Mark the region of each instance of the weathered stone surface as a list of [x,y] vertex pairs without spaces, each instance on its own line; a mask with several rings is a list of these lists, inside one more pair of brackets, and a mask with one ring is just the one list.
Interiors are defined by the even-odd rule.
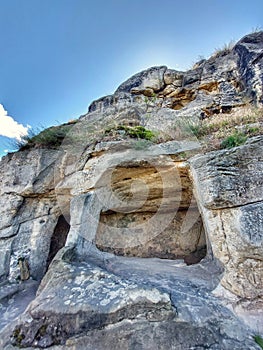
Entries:
[[[191,263],[197,262],[206,256],[206,241],[201,218],[197,209],[193,209],[189,211],[180,211],[174,214],[173,220],[167,222],[167,216],[160,214],[158,217],[158,224],[163,228],[159,234],[147,229],[148,225],[143,224],[150,220],[154,214],[150,213],[123,214],[101,215],[100,222],[95,239],[95,243],[99,249],[119,255],[145,257],[143,258],[156,257],[167,259],[186,259],[187,262]],[[128,240],[123,238],[129,231],[129,236],[133,235],[132,228],[141,226],[141,238],[134,234],[134,241],[130,236]],[[192,223],[189,230],[183,230],[183,224],[187,215],[188,222]]]
[[[181,72],[163,67],[154,67],[139,73],[130,78],[117,89],[114,95],[107,96],[93,103],[90,107],[89,112],[99,111],[104,111],[111,106],[126,106],[130,105],[134,107],[138,102],[140,104],[145,100],[135,99],[129,94],[132,91],[138,94],[143,94],[146,96],[158,95],[153,98],[161,98],[160,102],[163,108],[165,106],[178,110],[180,116],[186,109],[189,115],[195,115],[191,110],[192,101],[199,109],[194,111],[196,116],[205,111],[206,115],[210,115],[217,111],[221,111],[245,104],[247,98],[259,106],[262,104],[262,88],[263,82],[262,69],[262,32],[258,32],[247,36],[243,38],[234,46],[233,50],[219,52],[215,55],[211,56],[208,60],[203,60],[191,70],[187,72]],[[199,93],[201,91],[205,93],[200,100]]]
[[165,262],[157,259],[134,259],[132,266],[130,258],[120,258],[92,249],[89,254],[90,262],[76,261],[70,251],[65,250],[58,255],[41,284],[36,298],[30,305],[26,313],[4,332],[0,342],[4,350],[17,349],[5,335],[13,333],[13,343],[23,347],[31,345],[30,349],[43,347],[53,349],[102,349],[102,347],[112,350],[121,345],[124,349],[136,346],[140,349],[159,348],[197,349],[207,347],[217,350],[228,350],[230,345],[235,349],[242,348],[257,349],[256,344],[250,339],[246,329],[227,308],[219,304],[217,299],[209,292],[218,281],[220,271],[210,262],[190,267],[170,261]]
[[0,242],[0,281],[3,279],[7,278],[8,274],[9,274],[10,262],[11,252],[11,248],[13,240],[13,238],[7,238],[5,239],[1,239]]
[[36,279],[41,279],[46,269],[46,261],[48,257],[51,237],[58,219],[59,210],[54,204],[54,200],[46,199],[38,199],[27,199],[23,207],[22,207],[13,221],[14,227],[18,227],[16,235],[12,241],[11,255],[10,258],[10,268],[9,270],[10,278],[15,279],[20,276],[20,272],[18,264],[19,258],[26,258],[29,264],[31,276]]
[[244,85],[247,93],[249,93],[250,97],[258,104],[263,104],[263,32],[262,31],[248,35],[243,38],[235,45],[234,50],[239,56],[239,71]]
[[[41,279],[46,270],[46,261],[48,257],[50,242],[60,211],[56,204],[53,190],[55,185],[54,176],[54,168],[58,153],[57,151],[43,150],[31,150],[6,156],[1,162],[0,175],[0,215],[1,219],[0,226],[0,242],[3,253],[1,256],[3,260],[1,276],[8,276],[14,280],[20,278],[19,259],[22,258],[28,261],[31,278]],[[14,237],[13,239],[7,240],[8,237]]]
[[54,178],[53,167],[58,155],[57,151],[41,149],[34,150],[10,154],[4,157],[1,162],[0,173],[0,186],[1,194],[6,193],[18,193],[21,195],[25,195],[35,193],[44,193],[54,188]]
[[[133,152],[130,157],[124,152],[117,155],[116,153],[102,156],[87,162],[91,175],[93,172],[96,177],[101,176],[91,188],[95,187],[95,191],[75,197],[71,202],[71,227],[67,244],[77,242],[77,237],[80,236],[91,242],[95,240],[100,249],[120,254],[135,256],[171,258],[185,258],[190,254],[194,261],[198,256],[200,250],[200,260],[206,253],[206,242],[196,202],[193,196],[191,183],[188,173],[188,165],[184,162],[176,162],[169,158],[153,158],[152,152],[148,162],[144,151],[142,160],[136,160]],[[91,162],[102,170],[91,171]],[[118,156],[122,160],[118,166]],[[90,176],[93,182],[95,176]],[[117,164],[112,163],[113,159]]]
[[243,298],[254,299],[258,297],[262,297],[263,285],[263,240],[262,236],[263,220],[262,202],[260,203],[250,204],[240,207],[227,209],[211,210],[203,209],[203,215],[204,223],[207,227],[208,232],[214,255],[224,264],[225,270],[225,274],[221,281],[223,286],[235,294]]
[[37,289],[39,284],[38,282],[31,280],[27,280],[22,283],[18,282],[13,283],[7,282],[1,283],[0,294],[0,333],[5,326],[13,323],[14,319],[23,313],[30,302],[35,298]]
[[182,72],[170,69],[167,69],[164,74],[164,81],[166,85],[170,85],[171,84],[176,87],[180,87],[182,86],[182,82],[184,73]]
[[[151,68],[135,75],[122,84],[113,95],[104,97],[92,103],[87,114],[74,123],[59,151],[36,148],[4,157],[0,164],[0,280],[5,302],[1,301],[4,329],[0,336],[0,347],[5,350],[28,346],[32,348],[69,349],[188,349],[258,349],[251,336],[257,331],[262,309],[262,256],[262,177],[262,136],[251,139],[244,145],[230,150],[218,151],[202,155],[200,144],[188,125],[201,119],[228,112],[249,102],[262,106],[262,31],[245,37],[231,50],[225,50],[199,62],[189,72],[180,72],[163,66]],[[144,140],[128,134],[126,129],[140,126],[159,134],[151,140]],[[31,279],[42,281],[36,297],[19,319],[14,320],[33,298]],[[28,261],[28,271],[20,270],[18,261]],[[195,153],[199,155],[190,160],[192,178],[189,177],[188,162]],[[11,334],[15,345],[9,343]],[[255,330],[248,329],[243,321]],[[59,251],[66,241],[66,248]],[[42,280],[48,266],[49,270]]]
[[[17,194],[10,194],[4,193],[0,198],[1,217],[0,220],[0,238],[7,238],[16,234],[17,232],[17,227],[14,227],[14,223],[13,221],[17,214],[17,213],[23,202],[23,197]],[[3,230],[7,228],[10,228],[10,230]]]
[[262,151],[262,137],[256,137],[243,146],[227,151],[214,152],[204,156],[194,158],[191,162],[192,172],[196,186],[196,195],[200,200],[199,205],[209,237],[214,254],[223,264],[225,268],[225,274],[220,283],[227,289],[243,298],[253,299],[262,297],[263,285],[263,204],[262,197],[263,189],[262,176],[263,172]]
[[[124,319],[144,319],[154,322],[174,318],[174,312],[168,295],[159,291],[155,288],[141,286],[117,277],[100,268],[88,263],[73,265],[61,261],[53,264],[52,269],[42,281],[41,292],[30,305],[27,311],[30,316],[30,321],[17,326],[14,332],[14,343],[23,347],[31,345],[45,347],[55,344],[62,344],[70,337],[82,334],[87,330],[98,329],[109,324],[114,324]],[[19,341],[21,336],[23,340]]]
[[163,66],[159,67],[153,67],[135,75],[119,86],[117,90],[116,89],[116,93],[122,92],[141,93],[146,92],[144,91],[148,89],[152,89],[153,92],[161,90],[164,86],[164,74],[167,69],[167,67]]
[[200,185],[198,195],[204,207],[211,209],[216,209],[239,206],[263,200],[263,137],[259,136],[250,140],[243,146],[228,150],[216,151],[200,157],[195,158],[191,161],[193,173]]
[[[117,324],[106,327],[102,330],[89,331],[86,336],[68,340],[64,346],[53,346],[49,348],[52,350],[60,350],[64,349],[75,350],[90,350],[94,349],[99,350],[107,349],[109,350],[122,349],[126,350],[131,349],[144,350],[153,349],[164,350],[168,349],[185,350],[195,349],[196,350],[202,350],[207,347],[213,350],[228,350],[231,345],[231,349],[238,350],[242,349],[242,346],[247,346],[250,350],[259,349],[251,341],[244,339],[240,341],[229,339],[222,342],[218,342],[218,336],[216,331],[207,330],[205,327],[191,326],[186,323],[179,323],[175,321],[153,322],[130,322],[124,321]],[[12,346],[7,346],[3,350],[12,350],[17,349]],[[26,348],[29,350],[34,348]]]

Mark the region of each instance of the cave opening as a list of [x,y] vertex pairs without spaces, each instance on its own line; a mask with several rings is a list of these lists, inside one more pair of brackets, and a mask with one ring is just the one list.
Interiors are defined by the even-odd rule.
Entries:
[[[207,255],[207,247],[205,231],[203,223],[193,191],[193,186],[189,171],[189,167],[181,162],[175,162],[170,168],[167,165],[164,170],[169,179],[169,171],[171,171],[171,181],[168,181],[168,186],[175,186],[172,176],[172,167],[176,166],[177,170],[180,175],[180,192],[178,189],[178,198],[171,198],[175,196],[170,190],[163,191],[163,183],[159,172],[152,166],[135,167],[135,166],[117,168],[113,174],[111,183],[112,189],[119,198],[126,200],[133,197],[140,197],[141,193],[140,181],[144,182],[148,189],[148,194],[147,199],[142,206],[134,210],[133,206],[129,207],[115,208],[101,212],[99,224],[95,239],[95,243],[98,249],[120,256],[133,257],[170,259],[172,260],[183,259],[187,265],[197,264]],[[158,227],[158,234],[151,235],[149,226],[143,224],[149,222],[156,213],[163,199],[164,192],[166,193],[166,198],[164,198],[165,208],[165,212],[158,212],[158,219],[155,223]],[[175,215],[167,223],[167,212],[174,210],[173,206],[176,200],[178,205]],[[136,232],[136,228],[138,228],[140,238]],[[138,245],[135,243],[141,240]]]
[[69,224],[63,215],[60,215],[51,238],[50,245],[50,247],[47,262],[47,269],[59,250],[64,247],[67,239],[68,234],[70,229],[70,225]]

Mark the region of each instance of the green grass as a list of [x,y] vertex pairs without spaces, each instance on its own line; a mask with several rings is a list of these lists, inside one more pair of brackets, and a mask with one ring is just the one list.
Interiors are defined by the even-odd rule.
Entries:
[[261,347],[262,350],[263,348],[263,338],[259,335],[255,335],[254,338],[255,342]]
[[133,127],[130,127],[125,130],[127,134],[131,137],[148,140],[150,141],[151,140],[155,137],[155,133],[154,133],[150,130],[149,130],[142,126],[137,126]]
[[65,137],[69,131],[72,127],[73,122],[67,124],[63,124],[59,126],[50,127],[39,132],[39,130],[35,131],[30,131],[29,135],[25,136],[20,140],[15,142],[15,147],[19,150],[23,150],[33,148],[43,148],[58,149],[62,143]]
[[181,130],[185,130],[188,134],[192,134],[197,137],[204,147],[205,147],[206,151],[223,148],[229,148],[241,145],[245,142],[247,138],[259,135],[263,133],[263,110],[260,108],[249,108],[245,106],[231,112],[230,114],[226,113],[222,113],[208,117],[203,120],[193,119],[187,119],[178,124],[181,128]]
[[156,137],[156,133],[152,132],[154,131],[149,130],[142,126],[138,126],[130,127],[131,126],[118,125],[118,126],[111,128],[105,130],[105,134],[108,134],[115,131],[122,131],[126,134],[125,135],[130,137],[133,138],[141,139],[150,141],[154,139]]
[[260,130],[260,128],[258,127],[249,127],[248,126],[247,131],[249,135],[253,135],[259,132]]
[[234,147],[239,146],[245,143],[247,139],[247,135],[246,135],[243,133],[239,132],[235,132],[235,133],[231,135],[224,139],[221,143],[221,148],[230,148]]
[[199,123],[191,123],[193,124],[189,124],[189,128],[192,133],[197,137],[204,136],[206,133],[207,135],[207,130],[205,126],[204,126]]

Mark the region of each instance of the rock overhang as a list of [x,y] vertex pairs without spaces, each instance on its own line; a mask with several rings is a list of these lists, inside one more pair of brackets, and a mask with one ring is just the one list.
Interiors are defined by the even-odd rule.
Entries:
[[[165,140],[157,144],[140,144],[138,149],[120,133],[119,141],[96,139],[93,145],[86,147],[87,138],[82,138],[73,145],[70,137],[60,150],[63,156],[48,155],[49,150],[34,150],[23,153],[27,157],[24,165],[21,153],[4,159],[3,168],[13,165],[12,159],[21,162],[22,169],[8,179],[4,173],[0,181],[6,191],[13,188],[18,193],[7,192],[12,204],[6,211],[7,219],[3,222],[2,239],[0,245],[5,254],[1,258],[1,275],[6,279],[11,265],[15,264],[19,254],[27,254],[27,250],[18,250],[22,243],[27,247],[29,232],[34,233],[29,239],[39,248],[43,241],[38,233],[43,231],[50,240],[60,214],[65,214],[71,225],[66,250],[75,245],[75,259],[70,260],[68,267],[92,260],[95,264],[134,279],[135,271],[147,266],[138,277],[152,286],[151,266],[158,270],[155,282],[161,289],[159,278],[165,286],[175,284],[178,288],[178,293],[171,287],[168,292],[176,307],[181,321],[197,323],[200,310],[195,313],[194,308],[198,305],[205,310],[202,314],[202,322],[219,308],[217,299],[205,294],[202,288],[207,288],[210,279],[214,279],[212,288],[219,284],[235,295],[237,302],[231,306],[238,313],[245,306],[244,298],[250,302],[249,308],[260,308],[262,285],[262,209],[261,187],[262,183],[261,151],[262,143],[259,137],[252,139],[245,145],[229,151],[217,151],[212,154],[196,156],[190,163],[190,176],[195,196],[195,207],[202,216],[209,251],[207,257],[198,264],[186,267],[182,260],[174,261],[172,267],[169,258],[165,262],[164,269],[157,269],[157,264],[163,264],[163,260],[150,258],[141,260],[133,257],[117,257],[110,253],[102,252],[96,248],[96,238],[100,221],[118,216],[121,226],[132,223],[132,214],[138,222],[146,215],[144,209],[140,211],[128,202],[115,202],[109,198],[98,205],[96,197],[107,186],[118,191],[121,198],[129,197],[129,190],[135,177],[133,169],[138,169],[142,180],[144,170],[147,180],[153,179],[149,199],[145,205],[148,211],[154,213],[153,207],[157,197],[163,194],[163,189],[157,175],[161,171],[173,168],[177,164],[177,178],[186,179],[185,155],[180,159],[184,152],[193,152],[199,142],[183,134],[178,141]],[[93,124],[90,132],[103,124],[112,126],[112,121],[130,127],[135,127],[142,122],[144,128],[156,130],[165,126],[164,133],[171,137],[175,120],[179,118],[206,118],[215,113],[229,113],[231,109],[244,104],[244,96],[257,105],[262,104],[262,32],[244,37],[231,52],[220,54],[202,62],[188,72],[180,72],[163,67],[155,67],[136,75],[123,84],[114,94],[93,103],[88,114],[80,118],[79,129],[83,128],[81,121]],[[226,322],[222,324],[215,319],[215,324],[225,330],[224,345],[216,334],[212,333],[219,345],[220,350],[238,343]],[[169,211],[173,202],[180,208],[179,196],[172,194],[174,180],[167,182],[167,199],[164,212]],[[47,257],[42,250],[36,249],[30,261],[33,272]],[[24,220],[23,211],[29,212],[29,203],[34,202],[35,208],[29,216],[31,223],[17,221],[18,225],[9,226],[14,214]],[[33,214],[44,209],[49,213],[51,226],[41,226],[46,218],[40,217],[35,218]],[[134,193],[143,203],[145,187],[138,181]],[[165,268],[170,271],[170,277],[176,273],[180,276],[172,282],[159,277],[165,275]],[[247,332],[238,324],[235,329],[239,338]],[[180,298],[180,293],[193,301],[192,305],[186,306],[184,299]],[[59,252],[49,269],[51,276],[55,268],[56,260],[60,258]],[[232,316],[222,309],[219,318],[229,317],[234,322]],[[195,272],[204,269],[209,267],[199,280]],[[195,289],[199,290],[200,298],[191,294]],[[166,226],[160,215],[159,226]],[[122,209],[131,213],[112,213]],[[181,186],[182,197],[187,197]],[[47,277],[43,282],[43,288],[48,282]],[[242,345],[250,343],[243,338]],[[159,168],[156,176],[153,167]],[[63,273],[64,266],[56,274]],[[202,302],[208,297],[208,305]],[[35,258],[42,255],[41,262]],[[213,333],[210,321],[208,328]],[[54,183],[54,161],[56,170]],[[129,268],[121,269],[126,263]],[[190,279],[182,278],[185,273]],[[186,200],[182,209],[188,205]],[[48,293],[53,290],[47,286]],[[166,257],[172,252],[166,251]],[[35,204],[39,198],[40,205]]]

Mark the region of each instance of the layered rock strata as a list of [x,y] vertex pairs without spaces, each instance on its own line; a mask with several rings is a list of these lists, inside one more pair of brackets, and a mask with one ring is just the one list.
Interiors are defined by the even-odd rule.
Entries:
[[[207,60],[200,61],[189,72],[181,72],[164,67],[154,67],[137,74],[122,84],[115,93],[92,103],[87,114],[74,124],[58,150],[35,147],[6,156],[0,163],[0,251],[1,313],[3,317],[0,345],[5,350],[22,348],[79,349],[200,349],[259,349],[252,337],[262,324],[263,256],[262,178],[263,170],[263,139],[260,135],[249,139],[243,146],[206,153],[189,124],[219,113],[226,114],[249,103],[262,108],[263,62],[263,31],[243,37],[230,51],[218,53]],[[19,295],[26,295],[26,302],[19,304]],[[33,293],[40,282],[36,297]]]

